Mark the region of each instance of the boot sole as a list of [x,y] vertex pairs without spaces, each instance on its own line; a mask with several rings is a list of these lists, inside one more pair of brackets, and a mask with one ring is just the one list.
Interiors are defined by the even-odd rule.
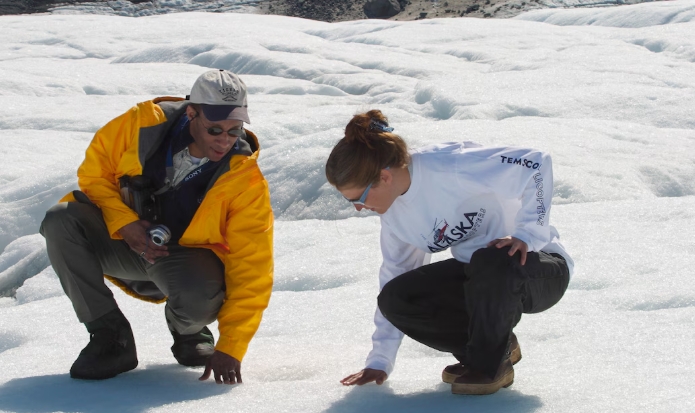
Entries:
[[474,384],[452,383],[452,394],[467,395],[488,395],[496,392],[502,388],[506,388],[512,385],[514,381],[514,371],[511,370],[497,381],[492,383],[484,384]]
[[112,373],[108,375],[97,375],[81,374],[70,371],[70,377],[74,379],[87,380],[103,380],[112,378],[122,373],[132,370],[136,368],[138,364],[138,360],[135,360],[134,363],[127,365],[119,371]]
[[187,367],[205,367],[210,356],[206,357],[201,357],[194,359],[183,359],[175,358],[180,365]]
[[[450,373],[443,369],[442,374],[442,382],[449,384],[453,384],[454,382],[461,375]],[[510,358],[512,365],[516,364],[520,361],[522,357],[520,347],[516,347],[511,353]]]

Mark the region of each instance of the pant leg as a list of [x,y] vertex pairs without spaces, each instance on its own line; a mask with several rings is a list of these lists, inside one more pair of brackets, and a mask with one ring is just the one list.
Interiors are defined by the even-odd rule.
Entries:
[[523,312],[532,313],[544,311],[558,302],[563,295],[569,282],[569,273],[566,263],[560,255],[541,252],[528,252],[525,266],[520,264],[518,252],[513,258],[508,255],[509,248],[500,249],[493,247],[478,250],[473,254],[470,264],[465,267],[466,280],[464,290],[466,309],[469,315],[468,335],[470,339],[466,348],[466,357],[471,367],[493,377],[505,355],[512,328],[517,324]]
[[402,332],[415,340],[438,350],[453,353],[461,362],[468,339],[467,327],[468,319],[464,298],[464,264],[454,259],[450,259],[424,266],[398,276],[385,285],[378,297],[379,308],[386,319]]
[[90,322],[104,315],[118,307],[111,291],[104,282],[104,274],[126,279],[146,279],[145,262],[122,241],[111,239],[102,215],[100,209],[91,204],[77,202],[59,203],[48,210],[40,228],[40,233],[45,237],[48,256],[66,294],[70,299],[79,320],[84,323]]
[[216,319],[225,297],[224,265],[211,250],[200,248],[189,248],[176,245],[169,245],[169,256],[158,258],[155,263],[147,269],[148,276],[168,298],[165,308],[165,316],[170,329],[184,335],[196,333]]
[[539,313],[548,309],[557,304],[567,290],[570,279],[569,274],[569,270],[565,260],[560,254],[552,253],[539,252],[538,255],[540,270],[533,279],[526,287],[527,290],[524,301],[524,308],[523,312],[528,314]]

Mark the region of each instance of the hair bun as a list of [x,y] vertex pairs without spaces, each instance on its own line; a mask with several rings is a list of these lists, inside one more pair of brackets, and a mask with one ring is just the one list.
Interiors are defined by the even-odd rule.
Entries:
[[357,187],[365,187],[371,184],[376,184],[379,180],[381,170],[386,167],[402,168],[409,164],[410,158],[406,144],[401,137],[393,133],[394,128],[389,126],[388,120],[380,110],[374,109],[367,112],[354,115],[345,127],[345,136],[334,147],[326,163],[326,176],[330,184],[338,188]]

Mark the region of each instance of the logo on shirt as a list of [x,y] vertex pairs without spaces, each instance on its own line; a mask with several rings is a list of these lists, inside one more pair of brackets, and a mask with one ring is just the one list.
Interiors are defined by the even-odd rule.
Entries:
[[485,209],[481,208],[479,212],[471,213],[464,213],[464,219],[458,225],[452,226],[444,219],[435,218],[432,230],[427,236],[421,234],[421,237],[425,240],[430,251],[434,253],[448,249],[451,246],[466,240],[475,234],[479,228],[485,216]]
[[517,165],[536,170],[542,166],[541,164],[528,159],[520,158],[514,158],[503,156],[499,156],[502,158],[500,163],[505,163]]
[[543,179],[540,172],[533,175],[534,181],[536,184],[536,199],[538,204],[536,208],[537,212],[537,220],[536,224],[540,226],[544,226],[544,219],[546,215],[546,210],[543,197],[544,196],[543,185]]
[[442,228],[437,228],[438,224],[435,218],[435,224],[433,232],[434,232],[434,242],[441,242],[444,238],[446,234],[446,229],[448,228],[448,224],[446,220],[442,220],[439,225],[444,225],[440,227]]
[[198,169],[189,174],[184,180],[184,182],[186,182],[199,174],[201,171],[202,170]]

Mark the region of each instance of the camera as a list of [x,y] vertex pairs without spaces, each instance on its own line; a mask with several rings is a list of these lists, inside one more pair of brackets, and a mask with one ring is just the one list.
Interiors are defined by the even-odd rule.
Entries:
[[168,243],[171,238],[171,233],[169,229],[164,225],[157,225],[152,227],[148,231],[148,233],[152,242],[158,246],[162,246]]
[[124,203],[138,214],[139,218],[152,222],[157,221],[160,214],[158,203],[154,193],[154,188],[151,179],[146,176],[139,175],[137,176],[124,176],[119,179],[121,197]]
[[[119,179],[121,197],[124,203],[130,208],[137,213],[140,219],[152,222],[156,222],[160,216],[160,209],[158,199],[155,195],[154,186],[152,180],[148,177],[141,174],[136,176],[124,176]],[[159,246],[167,244],[171,238],[171,231],[164,225],[156,225],[149,228],[147,232],[153,243]]]

